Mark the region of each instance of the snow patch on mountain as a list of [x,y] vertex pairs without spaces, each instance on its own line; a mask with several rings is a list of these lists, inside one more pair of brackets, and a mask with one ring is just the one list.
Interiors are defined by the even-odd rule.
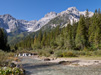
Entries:
[[49,12],[51,13],[48,13],[42,18],[38,21],[36,23],[33,28],[32,32],[34,32],[40,30],[40,28],[47,24],[49,21],[57,16],[57,13],[53,12]]
[[[88,11],[83,11],[78,13],[80,13],[80,15],[82,15],[86,16],[86,12]],[[91,17],[95,14],[93,12],[89,11],[89,17]]]
[[7,33],[10,33],[12,31],[10,29],[6,29]]
[[[59,13],[51,12],[46,14],[44,17],[37,21],[37,20],[30,21],[22,20],[18,20],[14,18],[10,15],[9,14],[1,15],[0,16],[0,27],[4,28],[8,33],[9,33],[15,30],[15,29],[19,29],[19,31],[34,32],[35,32],[39,30],[49,22],[53,19],[59,16],[63,16],[61,17],[68,15],[69,19],[72,25],[73,23],[73,21],[78,22],[80,17],[80,15],[84,15],[85,16],[86,15],[86,11],[81,12],[76,9],[78,8],[74,7],[71,7],[66,10]],[[89,12],[89,17],[93,16],[94,13],[93,12]],[[56,25],[54,24],[51,26],[56,27]]]
[[[69,15],[69,19],[71,24],[73,24],[73,20],[75,22],[78,22],[80,18],[80,15],[82,15],[86,16],[86,12],[88,11],[81,11],[83,12],[79,11],[76,7],[71,7],[66,10],[58,14],[58,16]],[[89,17],[92,17],[94,13],[90,11],[89,13]]]

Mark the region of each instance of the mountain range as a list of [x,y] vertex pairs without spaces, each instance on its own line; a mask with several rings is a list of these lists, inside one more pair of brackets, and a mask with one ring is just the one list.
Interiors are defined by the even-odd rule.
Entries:
[[[0,15],[0,27],[5,29],[7,32],[8,33],[9,33],[17,31],[20,33],[23,32],[35,32],[39,30],[43,27],[45,26],[46,28],[48,26],[52,28],[53,27],[57,27],[55,26],[60,25],[62,28],[62,26],[66,26],[69,21],[70,21],[71,25],[73,22],[73,21],[78,22],[80,17],[80,15],[82,15],[86,16],[86,11],[80,11],[75,7],[71,7],[66,10],[59,13],[53,12],[47,13],[44,17],[39,20],[28,21],[24,20],[19,20],[13,17],[9,14]],[[93,16],[94,13],[93,12],[89,12],[89,17]]]

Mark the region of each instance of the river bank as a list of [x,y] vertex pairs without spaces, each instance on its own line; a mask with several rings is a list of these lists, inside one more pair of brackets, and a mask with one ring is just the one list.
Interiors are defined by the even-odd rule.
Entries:
[[[61,61],[62,61],[66,60],[64,61],[67,61],[67,58],[64,58],[65,59],[63,60],[63,58],[61,58],[57,58],[56,60],[52,61],[44,61],[43,59],[30,57],[23,57],[19,59],[21,59],[20,65],[21,63],[23,67],[26,71],[26,75],[100,75],[101,73],[100,69],[101,71],[101,63],[100,65],[101,60],[82,60],[84,59],[80,60],[82,59],[78,60],[80,61],[80,63],[85,62],[90,63],[94,62],[95,63],[99,62],[99,64],[83,66],[73,66],[61,64],[57,63],[60,62],[60,60],[61,59]],[[72,58],[71,60],[69,57],[68,61],[73,61],[78,59],[76,59]],[[58,59],[59,61],[57,61]]]

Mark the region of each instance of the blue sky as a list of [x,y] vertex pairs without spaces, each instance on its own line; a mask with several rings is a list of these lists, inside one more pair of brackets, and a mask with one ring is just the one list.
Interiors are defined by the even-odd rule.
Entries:
[[78,10],[83,11],[87,9],[89,9],[89,10],[94,12],[95,10],[96,9],[101,8],[101,0],[0,0],[0,15],[6,14],[10,14],[14,17],[18,19],[31,20],[38,20],[43,17],[43,16],[49,12],[53,11],[58,13],[65,10],[69,7],[76,7]]

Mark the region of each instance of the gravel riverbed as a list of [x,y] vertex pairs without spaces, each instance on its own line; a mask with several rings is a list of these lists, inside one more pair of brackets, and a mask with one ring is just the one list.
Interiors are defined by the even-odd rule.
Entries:
[[27,57],[23,57],[25,58],[21,58],[21,62],[20,65],[21,63],[23,67],[26,71],[26,75],[101,75],[101,67],[100,63],[99,65],[85,66],[79,67],[81,66],[76,67],[65,65],[61,65],[57,63],[46,62],[44,61],[31,58]]

